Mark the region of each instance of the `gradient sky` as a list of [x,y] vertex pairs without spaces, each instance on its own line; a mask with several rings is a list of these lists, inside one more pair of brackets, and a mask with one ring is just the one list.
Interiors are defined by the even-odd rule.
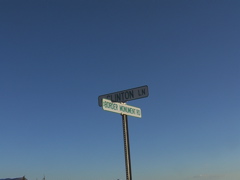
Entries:
[[98,96],[104,94],[145,85],[149,86],[149,97],[128,102],[128,104],[142,108],[142,118],[129,117],[129,128],[133,179],[142,180],[240,180],[240,20],[240,0],[135,0],[129,1],[103,0],[53,1],[43,0],[39,1],[23,0],[0,0],[0,178],[12,178],[25,175],[30,180],[41,180],[45,174],[47,180],[125,180],[125,166],[121,115],[105,111],[98,106]]

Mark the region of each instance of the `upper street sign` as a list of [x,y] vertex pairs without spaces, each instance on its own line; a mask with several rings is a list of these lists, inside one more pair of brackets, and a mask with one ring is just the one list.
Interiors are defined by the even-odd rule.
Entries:
[[138,99],[141,98],[148,97],[149,93],[148,90],[148,86],[146,85],[144,86],[143,86],[135,88],[125,90],[112,93],[99,96],[98,99],[98,103],[101,108],[102,104],[102,100],[103,98],[111,100],[113,102],[126,102],[132,100]]
[[131,116],[140,118],[142,117],[141,110],[140,108],[132,106],[122,103],[112,102],[111,100],[105,99],[103,97],[102,102],[102,106],[103,110],[104,110],[117,113],[122,114],[128,115]]

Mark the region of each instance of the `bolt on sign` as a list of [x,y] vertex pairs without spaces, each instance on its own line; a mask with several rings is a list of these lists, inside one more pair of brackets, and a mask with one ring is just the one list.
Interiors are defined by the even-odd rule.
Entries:
[[120,91],[113,93],[102,95],[98,97],[98,103],[101,108],[102,104],[102,100],[103,98],[111,100],[113,102],[126,102],[132,100],[138,99],[141,98],[148,97],[149,93],[148,91],[148,87],[147,85],[139,87]]
[[121,103],[115,102],[110,101],[112,100],[106,99],[103,98],[102,101],[102,106],[103,110],[104,110],[117,113],[122,114],[123,114],[135,117],[141,118],[142,116],[141,109],[137,107],[132,106]]

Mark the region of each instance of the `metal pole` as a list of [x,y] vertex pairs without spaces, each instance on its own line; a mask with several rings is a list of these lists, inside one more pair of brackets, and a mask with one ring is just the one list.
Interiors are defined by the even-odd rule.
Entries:
[[122,115],[123,129],[124,145],[125,158],[126,174],[126,180],[132,180],[131,167],[130,150],[129,136],[128,131],[128,120],[127,115],[122,114],[124,115]]

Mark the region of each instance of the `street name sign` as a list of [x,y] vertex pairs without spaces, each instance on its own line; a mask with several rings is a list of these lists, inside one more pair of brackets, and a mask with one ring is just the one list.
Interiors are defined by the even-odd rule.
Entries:
[[98,103],[101,108],[102,104],[102,100],[103,98],[111,100],[113,102],[123,102],[123,103],[128,101],[137,99],[141,98],[148,97],[149,93],[148,90],[148,86],[146,85],[144,86],[138,87],[121,91],[116,92],[99,96],[98,99]]
[[124,104],[123,103],[113,102],[111,100],[103,98],[102,101],[102,106],[103,110],[104,110],[117,113],[122,114],[123,114],[131,116],[140,118],[142,117],[141,110],[140,108]]

